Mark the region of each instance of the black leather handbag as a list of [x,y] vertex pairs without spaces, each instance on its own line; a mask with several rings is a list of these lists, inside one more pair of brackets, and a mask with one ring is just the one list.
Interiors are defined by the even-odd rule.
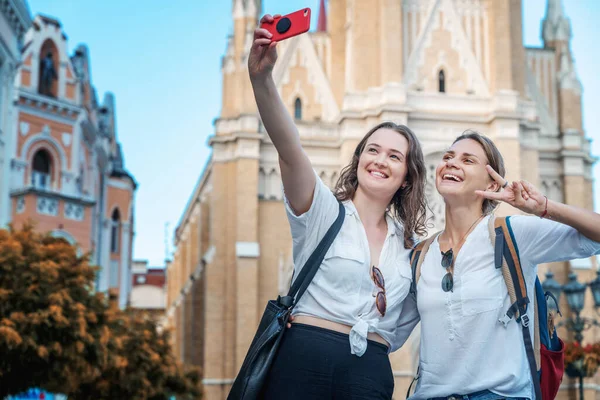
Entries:
[[345,212],[343,204],[339,202],[339,215],[309,258],[291,287],[287,295],[268,302],[255,335],[239,372],[233,384],[227,399],[232,400],[251,400],[258,399],[286,328],[287,323],[292,310],[308,287],[320,266],[326,253],[337,235],[343,223]]

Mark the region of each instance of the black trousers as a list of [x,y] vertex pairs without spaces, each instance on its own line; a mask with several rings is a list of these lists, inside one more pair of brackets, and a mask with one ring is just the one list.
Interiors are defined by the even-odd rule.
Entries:
[[392,398],[394,387],[394,380],[386,346],[374,341],[369,340],[367,350],[360,358],[350,353],[349,335],[317,327],[301,324],[293,324],[284,335],[277,355],[268,377],[262,396],[264,400],[284,399],[289,400],[361,399],[366,400],[383,399],[388,400]]

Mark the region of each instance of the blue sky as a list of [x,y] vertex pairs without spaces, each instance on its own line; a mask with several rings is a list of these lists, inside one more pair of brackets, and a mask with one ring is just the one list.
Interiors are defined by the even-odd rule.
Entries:
[[[122,144],[126,166],[140,184],[136,197],[134,259],[148,259],[152,265],[163,266],[165,255],[165,223],[169,223],[168,242],[172,251],[172,231],[179,220],[209,154],[207,139],[214,131],[213,120],[219,115],[221,100],[220,61],[225,49],[226,37],[232,28],[231,0],[192,0],[172,2],[149,0],[142,2],[135,0],[76,1],[71,0],[28,0],[32,15],[43,13],[59,19],[68,38],[69,53],[80,43],[86,43],[90,52],[93,83],[101,100],[107,90],[116,95],[118,138]],[[564,0],[565,12],[571,19],[573,30],[572,49],[576,59],[579,76],[584,88],[584,126],[588,137],[594,138],[593,153],[600,156],[600,113],[592,112],[600,102],[600,82],[593,73],[600,60],[594,41],[600,31],[596,23],[600,15],[600,2],[593,0]],[[540,24],[545,12],[546,0],[523,0],[524,14],[524,41],[526,45],[540,46]],[[284,14],[307,6],[313,8],[313,28],[316,24],[319,0],[263,0],[263,12]],[[600,185],[595,184],[596,210],[600,192]],[[600,164],[595,169],[595,176],[600,178]]]

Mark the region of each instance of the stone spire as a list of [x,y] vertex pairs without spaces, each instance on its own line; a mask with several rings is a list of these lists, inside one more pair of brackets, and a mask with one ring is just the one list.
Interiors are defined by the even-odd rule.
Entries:
[[565,16],[562,0],[548,0],[545,19],[542,22],[542,37],[546,47],[554,47],[555,42],[569,42],[571,38],[571,29],[570,20]]
[[262,11],[262,0],[233,0],[232,11],[233,17],[234,19],[245,18],[249,18],[256,19],[260,18],[260,14]]
[[320,0],[320,4],[317,29],[318,32],[326,32],[327,30],[327,17],[326,13],[325,0]]
[[235,20],[236,19],[243,18],[245,13],[244,1],[242,0],[233,0],[232,11],[233,19]]

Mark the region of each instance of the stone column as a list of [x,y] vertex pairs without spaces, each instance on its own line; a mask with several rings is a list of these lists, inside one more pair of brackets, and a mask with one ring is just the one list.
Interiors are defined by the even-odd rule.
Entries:
[[101,223],[102,246],[98,250],[99,258],[98,260],[100,269],[98,282],[98,291],[103,292],[107,291],[109,287],[110,267],[110,254],[111,232],[111,220],[102,216]]
[[381,85],[383,86],[390,82],[402,83],[404,68],[403,62],[402,17],[402,2],[395,0],[381,0],[380,16],[381,26],[380,30],[381,58]]
[[130,242],[131,225],[128,221],[121,224],[121,251],[120,268],[119,291],[119,307],[122,309],[127,306],[129,299],[129,283],[131,278],[130,263],[130,255],[131,251],[130,246],[131,240]]
[[373,60],[381,60],[381,47],[376,45],[381,39],[382,34],[380,30],[375,29],[374,21],[378,21],[380,16],[380,7],[379,0],[361,0],[359,1],[354,1],[351,10],[351,28],[350,26],[351,37],[347,38],[350,48],[349,60],[352,64],[348,66],[351,70],[349,78],[353,88],[358,92],[365,92],[368,88],[380,86],[381,78],[381,70],[379,64]]

